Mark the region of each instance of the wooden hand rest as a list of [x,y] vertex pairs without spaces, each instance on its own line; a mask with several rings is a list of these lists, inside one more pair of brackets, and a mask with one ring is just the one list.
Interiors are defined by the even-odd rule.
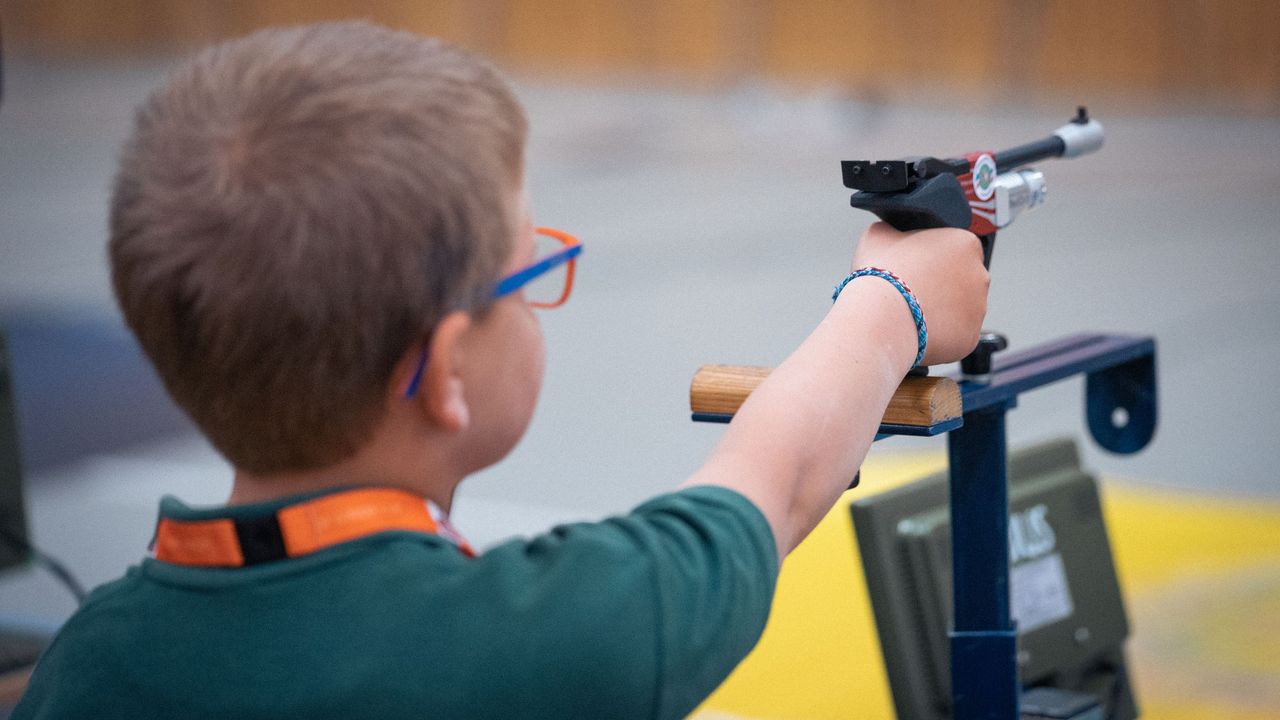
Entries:
[[[889,424],[927,427],[962,416],[962,403],[959,387],[953,379],[942,377],[911,377],[904,379],[890,401],[882,422]],[[693,413],[733,415],[750,394],[771,372],[771,368],[755,366],[707,365],[700,368],[694,376],[690,390],[690,405]]]

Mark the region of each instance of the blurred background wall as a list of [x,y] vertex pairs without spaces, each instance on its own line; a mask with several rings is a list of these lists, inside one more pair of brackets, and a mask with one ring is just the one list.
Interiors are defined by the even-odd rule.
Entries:
[[945,3],[934,0],[639,0],[624,3],[584,0],[144,0],[8,0],[3,4],[8,42],[16,52],[58,56],[115,55],[184,49],[263,26],[362,16],[405,29],[442,36],[495,57],[511,70],[581,78],[620,73],[656,76],[683,83],[718,84],[749,77],[765,77],[803,85],[835,86],[854,99],[908,101],[1055,102],[1083,97],[1144,108],[1163,106],[1194,112],[1280,113],[1280,4],[1271,0],[984,0]]

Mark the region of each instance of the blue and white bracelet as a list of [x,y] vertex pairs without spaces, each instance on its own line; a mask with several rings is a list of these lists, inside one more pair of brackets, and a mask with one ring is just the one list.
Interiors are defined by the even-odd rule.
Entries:
[[833,302],[838,298],[841,292],[848,283],[858,278],[866,276],[874,276],[884,279],[894,286],[903,296],[909,307],[917,329],[918,349],[917,355],[913,363],[913,367],[919,364],[924,356],[928,337],[924,315],[916,298],[912,292],[901,279],[888,270],[872,267],[863,267],[853,272],[836,285],[832,297]]

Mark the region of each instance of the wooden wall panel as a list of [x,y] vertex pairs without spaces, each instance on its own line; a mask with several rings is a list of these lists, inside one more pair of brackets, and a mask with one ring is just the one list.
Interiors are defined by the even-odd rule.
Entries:
[[494,53],[516,67],[584,74],[651,72],[684,74],[696,80],[709,81],[735,74],[740,47],[735,47],[733,29],[742,28],[742,14],[750,15],[751,3],[737,3],[726,0],[667,0],[663,2],[602,3],[591,0],[506,0],[501,40]]
[[11,51],[82,56],[180,50],[266,25],[298,23],[355,16],[450,39],[489,54],[516,71],[572,76],[649,74],[707,85],[761,75],[803,85],[833,86],[852,95],[892,98],[969,98],[975,101],[1104,97],[1110,102],[1189,104],[1198,109],[1280,113],[1280,1],[1274,0],[719,0],[175,0],[0,0],[7,45]]
[[896,42],[885,43],[880,38],[888,26],[891,12],[887,3],[868,1],[816,0],[791,7],[783,0],[772,2],[767,21],[764,69],[767,73],[792,78],[836,78],[850,84],[877,87],[898,81],[897,68],[905,55]]

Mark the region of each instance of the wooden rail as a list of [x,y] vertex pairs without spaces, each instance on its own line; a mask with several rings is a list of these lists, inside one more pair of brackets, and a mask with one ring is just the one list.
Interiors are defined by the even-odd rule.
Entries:
[[[893,395],[883,419],[883,423],[928,427],[962,415],[962,401],[958,385],[951,378],[935,377],[907,377]],[[690,405],[693,413],[731,415],[735,413],[750,394],[771,372],[771,368],[755,366],[707,365],[699,369],[692,380],[690,391]]]

